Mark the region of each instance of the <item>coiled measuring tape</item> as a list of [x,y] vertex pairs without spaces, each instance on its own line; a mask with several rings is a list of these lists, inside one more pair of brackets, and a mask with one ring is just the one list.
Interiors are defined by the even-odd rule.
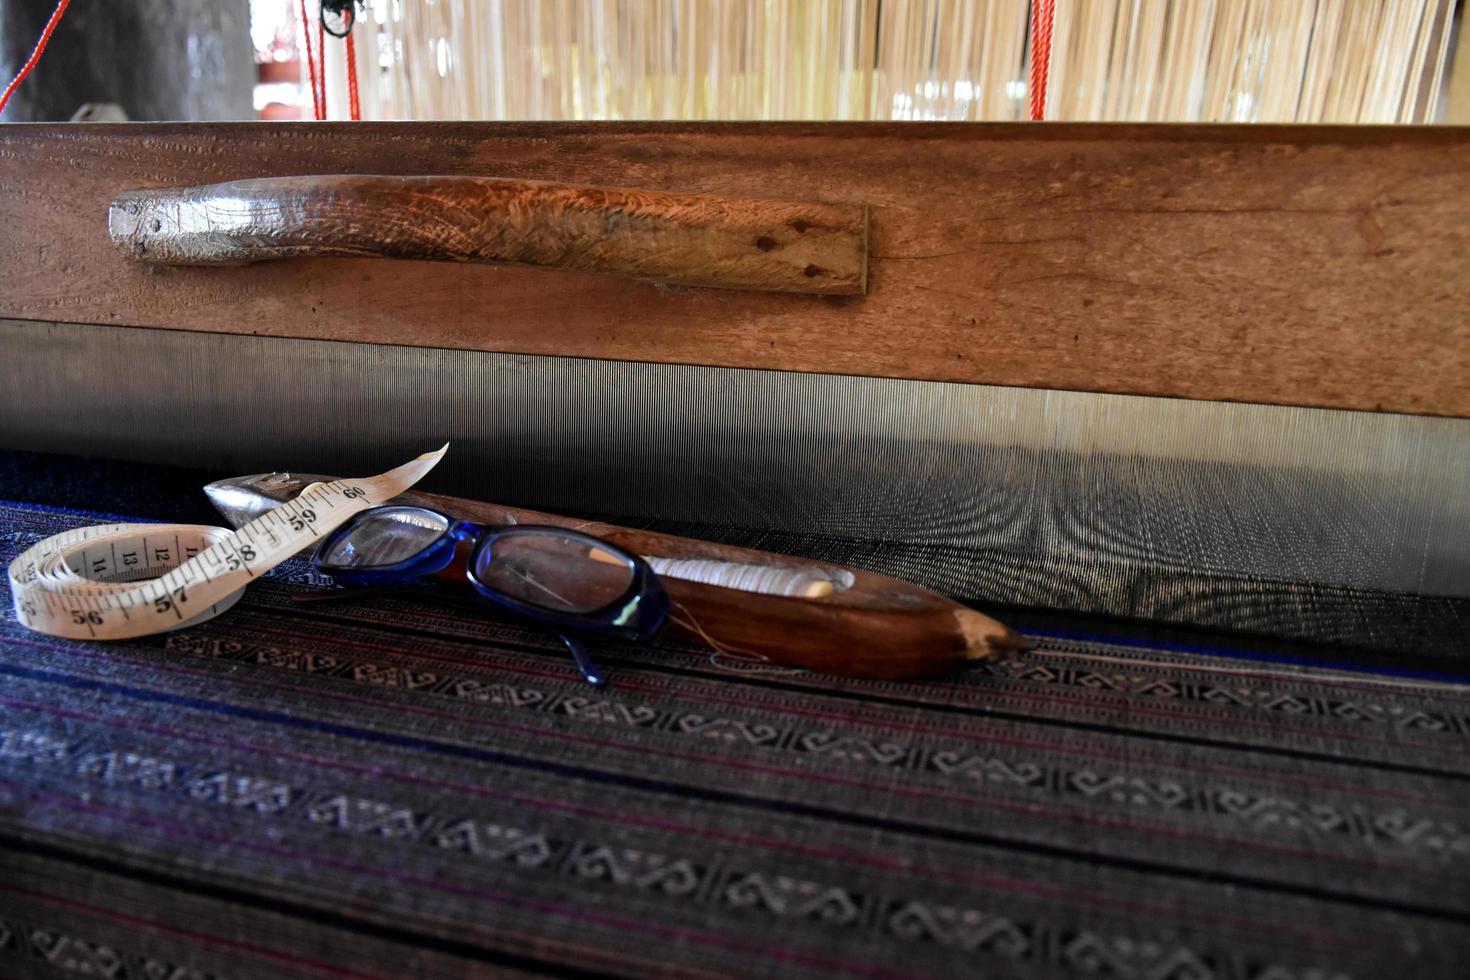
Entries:
[[209,526],[156,524],[115,524],[78,528],[43,540],[14,559],[8,570],[16,616],[25,627],[50,635],[75,639],[128,639],[187,627],[215,617],[237,602],[249,582],[324,537],[354,515],[402,494],[432,469],[447,451],[447,444],[436,452],[428,453],[374,478],[336,480],[312,485],[294,499],[235,531]]

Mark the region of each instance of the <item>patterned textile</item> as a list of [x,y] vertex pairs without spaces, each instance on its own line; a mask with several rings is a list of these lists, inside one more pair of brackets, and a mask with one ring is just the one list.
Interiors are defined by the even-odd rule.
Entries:
[[[0,646],[0,976],[147,978],[464,976],[469,975],[911,977],[1003,976],[1277,980],[1464,976],[1470,932],[1470,687],[1129,645],[1046,638],[1024,659],[937,682],[897,684],[743,668],[669,641],[648,649],[601,644],[612,686],[599,692],[582,683],[559,643],[531,628],[407,602],[297,607],[286,598],[313,575],[298,561],[253,586],[236,610],[196,629],[125,643],[83,644],[27,633],[5,611]],[[47,534],[109,516],[0,504],[0,562]]]

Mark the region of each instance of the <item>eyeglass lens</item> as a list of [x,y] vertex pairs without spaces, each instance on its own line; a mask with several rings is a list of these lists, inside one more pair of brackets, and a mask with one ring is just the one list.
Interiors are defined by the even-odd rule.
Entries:
[[586,614],[605,608],[624,594],[633,582],[635,570],[631,561],[609,550],[601,549],[581,538],[562,534],[553,530],[528,529],[503,532],[495,537],[479,552],[474,572],[476,579],[486,586],[520,602],[554,612],[574,614]]
[[367,569],[393,565],[411,558],[423,551],[440,538],[448,530],[448,520],[434,512],[414,507],[386,507],[373,510],[355,522],[346,533],[338,537],[320,557],[321,565],[338,568]]

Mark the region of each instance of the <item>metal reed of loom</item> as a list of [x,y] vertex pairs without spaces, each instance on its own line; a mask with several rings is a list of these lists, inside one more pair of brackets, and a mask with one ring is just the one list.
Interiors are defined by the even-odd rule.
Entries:
[[[404,454],[439,433],[454,433],[455,452],[437,477],[448,492],[568,513],[611,516],[667,530],[870,568],[990,608],[997,603],[1256,632],[1409,653],[1462,648],[1469,623],[1470,423],[1463,420],[924,382],[142,330],[0,323],[4,346],[19,355],[33,383],[0,393],[5,445],[172,463],[185,459],[226,472],[313,467],[332,473],[364,472],[382,455]],[[109,411],[74,397],[72,352],[84,347],[101,363],[135,366],[107,383]],[[438,392],[418,405],[381,413],[403,391]]]

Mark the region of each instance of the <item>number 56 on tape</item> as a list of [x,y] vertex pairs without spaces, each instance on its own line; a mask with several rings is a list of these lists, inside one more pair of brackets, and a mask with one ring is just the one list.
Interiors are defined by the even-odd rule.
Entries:
[[116,524],[79,528],[43,540],[17,557],[8,568],[16,615],[26,627],[50,635],[78,639],[125,639],[186,627],[212,618],[236,603],[248,582],[320,540],[356,513],[387,501],[409,489],[434,467],[447,451],[448,444],[379,476],[313,485],[295,499],[235,531],[210,526],[157,524]]

